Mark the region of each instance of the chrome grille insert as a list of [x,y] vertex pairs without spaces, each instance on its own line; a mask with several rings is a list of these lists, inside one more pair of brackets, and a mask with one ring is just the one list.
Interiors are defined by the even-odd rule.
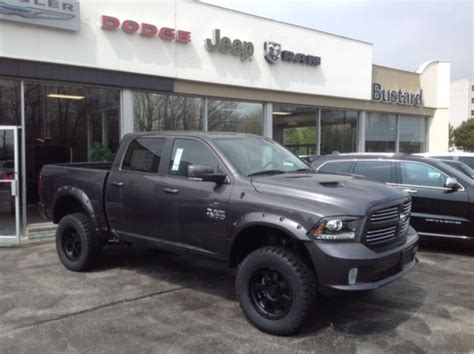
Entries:
[[411,211],[412,206],[412,202],[410,201],[403,203],[403,210],[405,214],[410,213]]
[[410,201],[403,203],[403,213],[406,215],[406,219],[401,223],[400,228],[400,235],[403,236],[405,235],[407,231],[409,226],[410,216],[412,204],[412,202]]
[[394,206],[396,207],[391,207],[383,209],[372,214],[371,218],[370,219],[371,222],[377,222],[384,221],[399,217],[399,206]]
[[389,241],[393,239],[395,239],[397,231],[397,225],[394,226],[381,228],[368,231],[367,230],[366,238],[367,242],[371,244],[376,244]]

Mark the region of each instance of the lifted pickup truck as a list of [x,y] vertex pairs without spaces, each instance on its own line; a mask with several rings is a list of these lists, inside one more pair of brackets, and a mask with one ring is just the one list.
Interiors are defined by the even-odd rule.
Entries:
[[286,335],[296,332],[301,326],[319,292],[371,290],[390,283],[410,271],[415,266],[418,236],[409,225],[411,202],[409,194],[383,184],[352,176],[317,174],[289,151],[270,139],[248,134],[184,132],[131,133],[125,136],[112,164],[58,164],[45,166],[41,173],[39,189],[41,197],[40,208],[44,216],[59,224],[56,237],[57,252],[62,263],[72,271],[84,271],[91,268],[98,260],[103,245],[110,240],[132,243],[143,242],[151,246],[210,258],[238,268],[236,279],[236,293],[242,309],[249,321],[259,329],[273,334]]

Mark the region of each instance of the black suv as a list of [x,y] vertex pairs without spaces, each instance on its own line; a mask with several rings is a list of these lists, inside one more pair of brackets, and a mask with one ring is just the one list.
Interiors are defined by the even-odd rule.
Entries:
[[413,201],[411,224],[418,232],[421,237],[442,237],[473,240],[474,232],[472,221],[474,214],[474,181],[459,171],[438,160],[401,154],[379,154],[367,153],[365,154],[335,154],[322,156],[314,160],[311,165],[316,171],[323,173],[341,173],[361,175],[381,181],[410,193]]

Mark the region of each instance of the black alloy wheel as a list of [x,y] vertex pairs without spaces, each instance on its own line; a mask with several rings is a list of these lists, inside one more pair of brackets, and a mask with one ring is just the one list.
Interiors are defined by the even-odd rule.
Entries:
[[82,244],[80,236],[76,231],[76,230],[72,228],[67,228],[64,232],[62,239],[62,244],[63,250],[67,258],[73,262],[78,260],[81,254],[82,250]]
[[291,288],[286,279],[276,269],[260,268],[251,277],[249,286],[250,298],[256,310],[263,316],[273,320],[282,318],[288,314],[291,308],[293,300],[293,296]]

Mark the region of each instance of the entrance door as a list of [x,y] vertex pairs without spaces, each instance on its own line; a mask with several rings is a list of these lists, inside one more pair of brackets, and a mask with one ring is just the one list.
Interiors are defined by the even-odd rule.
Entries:
[[19,190],[20,186],[19,179],[18,128],[13,126],[0,126],[0,245],[14,245],[19,244],[20,216]]

